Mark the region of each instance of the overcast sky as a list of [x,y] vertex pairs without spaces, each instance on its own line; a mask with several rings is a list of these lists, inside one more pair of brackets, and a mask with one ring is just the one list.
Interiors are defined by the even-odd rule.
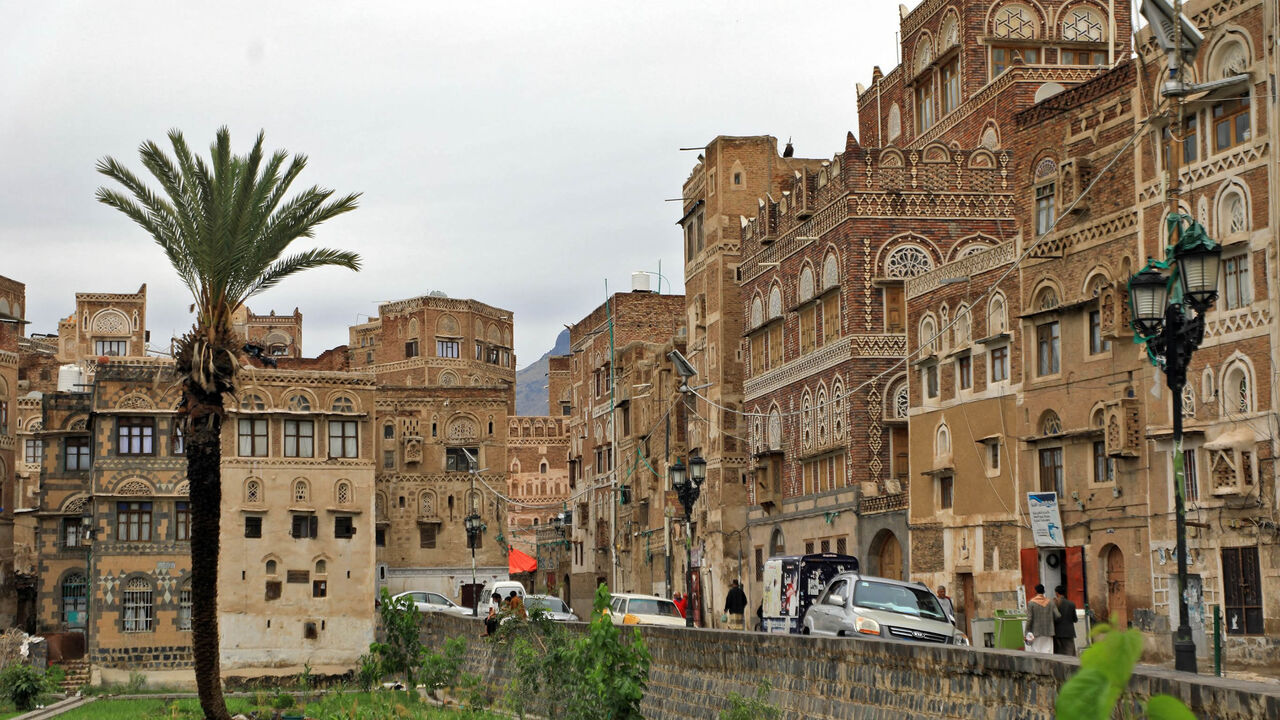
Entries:
[[190,326],[189,301],[158,247],[123,215],[94,201],[96,159],[110,154],[142,173],[136,150],[143,139],[162,141],[169,128],[182,129],[193,148],[206,152],[217,126],[228,125],[237,152],[246,152],[258,129],[266,130],[267,148],[307,153],[311,162],[296,184],[364,192],[360,209],[320,227],[315,244],[357,250],[365,260],[361,273],[329,268],[305,273],[249,302],[255,312],[303,310],[306,355],[347,342],[347,327],[376,312],[377,302],[439,291],[513,310],[520,366],[533,362],[551,346],[559,329],[583,317],[611,291],[628,289],[631,270],[659,268],[682,291],[678,202],[673,202],[698,155],[677,148],[702,145],[718,134],[792,136],[798,156],[828,157],[843,148],[845,132],[856,129],[856,82],[869,83],[872,65],[895,66],[898,3],[887,0],[811,0],[790,4],[714,0],[486,2],[0,2],[0,273],[26,283],[28,332],[56,332],[56,319],[72,314],[75,292],[132,292],[145,281],[153,345]]

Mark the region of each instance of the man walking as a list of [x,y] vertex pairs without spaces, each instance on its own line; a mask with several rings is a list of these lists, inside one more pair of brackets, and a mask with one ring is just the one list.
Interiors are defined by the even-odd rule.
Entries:
[[1027,601],[1027,645],[1032,652],[1047,654],[1053,652],[1054,610],[1049,599],[1043,595],[1045,589],[1042,584],[1038,584],[1034,587],[1036,595]]
[[1072,656],[1076,654],[1075,640],[1076,634],[1075,625],[1077,617],[1077,609],[1073,602],[1065,596],[1065,588],[1062,584],[1055,587],[1054,611],[1053,654]]
[[734,630],[744,630],[744,612],[748,602],[745,594],[738,580],[734,578],[731,589],[727,593],[724,609],[728,617],[727,628]]

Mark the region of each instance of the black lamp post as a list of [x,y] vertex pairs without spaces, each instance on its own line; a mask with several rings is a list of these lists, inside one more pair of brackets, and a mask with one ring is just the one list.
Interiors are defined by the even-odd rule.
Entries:
[[[468,546],[471,552],[472,578],[472,587],[474,588],[476,584],[476,565],[475,550],[479,536],[487,528],[479,515],[473,511],[463,518],[464,527],[467,537]],[[478,608],[483,598],[475,601],[475,606],[473,613],[478,615]]]
[[[706,476],[706,460],[698,456],[690,457],[688,469],[680,459],[668,469],[673,489],[675,489],[685,512],[686,524],[686,588],[687,596],[692,593],[692,564],[691,560],[692,532],[691,516],[693,507],[700,493],[701,486]],[[693,613],[691,609],[686,612],[686,627],[694,627]]]
[[[1192,355],[1202,342],[1204,333],[1204,314],[1216,299],[1221,249],[1197,223],[1191,222],[1171,252],[1172,257],[1163,263],[1151,263],[1128,282],[1134,330],[1146,344],[1153,363],[1162,368],[1166,375],[1166,383],[1172,394],[1173,452],[1179,615],[1179,624],[1172,636],[1176,670],[1193,673],[1197,671],[1195,647],[1191,634],[1186,596],[1187,572],[1184,459],[1182,449],[1182,393]],[[1177,291],[1170,297],[1170,278],[1157,269],[1175,267],[1178,284]],[[1170,219],[1170,230],[1177,232],[1186,216],[1173,215]]]

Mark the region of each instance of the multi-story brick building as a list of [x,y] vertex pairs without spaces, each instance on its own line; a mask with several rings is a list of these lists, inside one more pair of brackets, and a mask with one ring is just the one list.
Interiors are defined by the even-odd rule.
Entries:
[[146,284],[135,293],[128,294],[110,293],[76,293],[76,312],[58,323],[58,360],[64,363],[76,363],[85,358],[105,356],[123,356],[140,357],[146,354],[149,333],[146,329]]
[[[589,607],[596,585],[605,582],[615,591],[657,592],[666,595],[683,588],[683,584],[650,567],[656,556],[664,564],[672,554],[672,523],[666,521],[664,509],[669,488],[666,467],[683,455],[687,414],[673,394],[678,387],[667,353],[684,343],[685,296],[635,292],[617,293],[570,328],[572,405],[569,420],[569,479],[572,511],[570,601],[576,607]],[[679,578],[680,568],[675,568],[671,577]]]
[[[349,353],[351,369],[374,374],[377,384],[375,421],[378,458],[376,503],[379,580],[394,592],[411,589],[438,591],[471,606],[479,584],[508,575],[504,545],[507,508],[501,498],[509,492],[507,448],[508,417],[514,414],[515,357],[511,347],[512,313],[471,300],[452,299],[434,294],[380,305],[378,318],[350,329]],[[475,540],[475,583],[464,518],[471,513],[479,515],[486,528]]]
[[243,305],[233,313],[232,321],[234,331],[244,338],[246,342],[261,347],[268,356],[275,358],[302,358],[302,315],[297,307],[290,315],[278,315],[273,311],[266,315],[254,314],[247,305]]
[[223,667],[300,666],[304,664],[352,666],[373,639],[374,624],[371,601],[376,589],[374,485],[375,450],[375,383],[370,373],[246,369],[239,382],[237,403],[231,408],[223,437],[219,618]]
[[24,448],[27,433],[20,421],[27,419],[19,416],[19,397],[26,394],[19,389],[19,341],[24,334],[23,315],[25,304],[25,287],[22,283],[0,276],[0,625],[7,626],[13,624],[18,618],[17,586],[15,574],[14,541],[14,502],[19,496],[17,485],[20,461],[25,467]]

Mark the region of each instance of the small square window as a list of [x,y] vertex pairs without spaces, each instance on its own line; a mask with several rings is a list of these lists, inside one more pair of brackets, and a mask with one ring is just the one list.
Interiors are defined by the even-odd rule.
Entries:
[[244,537],[249,538],[262,538],[262,517],[258,516],[246,516],[244,519]]
[[353,517],[349,516],[341,515],[334,518],[334,534],[335,538],[352,538],[356,533],[356,529],[354,525]]

